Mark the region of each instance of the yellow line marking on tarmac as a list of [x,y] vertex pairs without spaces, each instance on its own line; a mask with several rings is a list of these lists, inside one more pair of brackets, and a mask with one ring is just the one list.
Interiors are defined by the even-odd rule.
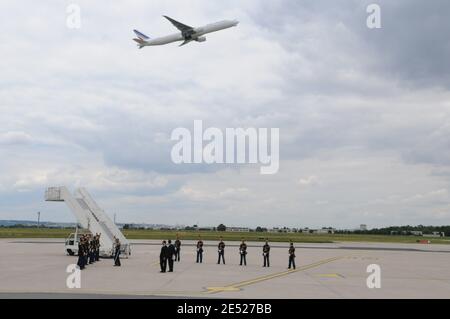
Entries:
[[285,276],[292,273],[303,271],[317,267],[321,265],[345,258],[345,255],[340,257],[335,257],[323,260],[310,264],[300,267],[294,270],[289,270],[278,273],[276,273],[259,277],[249,280],[236,283],[222,287],[207,287],[204,293],[208,294],[212,294],[220,292],[231,291],[240,291],[242,287],[276,278],[280,277]]
[[228,286],[224,287],[207,287],[207,289],[208,291],[204,293],[209,293],[226,292],[234,292],[239,291],[242,289],[232,286]]

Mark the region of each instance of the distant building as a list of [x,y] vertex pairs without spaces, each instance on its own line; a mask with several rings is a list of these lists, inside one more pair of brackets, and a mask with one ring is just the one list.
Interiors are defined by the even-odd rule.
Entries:
[[430,237],[434,238],[443,237],[445,236],[444,232],[434,232],[431,234],[423,234],[423,237]]
[[329,228],[315,229],[303,228],[305,229],[300,229],[297,231],[302,233],[309,234],[333,234],[335,233],[335,229],[333,228]]
[[361,224],[359,230],[362,231],[367,231],[367,225],[365,224]]
[[295,228],[290,228],[286,227],[278,228],[280,227],[275,227],[267,230],[269,231],[267,232],[272,233],[293,233],[299,231]]
[[227,226],[226,231],[233,232],[250,232],[250,229],[246,227],[228,227]]
[[313,233],[318,234],[334,234],[335,230],[336,229],[330,228],[323,228],[321,229],[313,230]]

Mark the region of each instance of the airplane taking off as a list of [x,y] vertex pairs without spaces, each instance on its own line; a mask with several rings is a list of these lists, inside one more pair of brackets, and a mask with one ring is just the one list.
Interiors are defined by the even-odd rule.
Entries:
[[192,41],[202,42],[206,41],[206,37],[203,35],[210,33],[218,31],[237,26],[240,23],[236,20],[231,21],[227,20],[218,22],[206,25],[202,27],[194,28],[179,22],[167,16],[163,16],[167,19],[181,32],[163,37],[152,39],[144,34],[137,30],[133,30],[137,37],[132,40],[138,43],[139,50],[146,46],[150,46],[163,45],[168,44],[173,42],[184,41],[180,46],[186,45]]

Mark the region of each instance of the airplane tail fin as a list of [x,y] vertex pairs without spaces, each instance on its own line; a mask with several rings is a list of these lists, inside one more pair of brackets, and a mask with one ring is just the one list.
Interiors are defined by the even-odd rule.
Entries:
[[139,38],[135,38],[133,39],[136,43],[137,41],[137,44],[140,50],[141,49],[145,46],[145,41]]
[[146,42],[146,41],[150,40],[150,37],[149,37],[137,30],[133,30],[137,37],[138,38],[134,38],[133,40],[138,43],[138,48],[141,49],[145,46]]
[[139,31],[135,29],[136,30],[133,30],[137,37],[140,39],[146,41],[144,40],[148,40],[151,38],[147,36]]

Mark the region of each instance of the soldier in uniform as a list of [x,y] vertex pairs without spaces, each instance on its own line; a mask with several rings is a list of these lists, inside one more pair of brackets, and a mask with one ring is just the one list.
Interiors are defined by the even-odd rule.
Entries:
[[218,260],[217,264],[220,264],[220,260],[222,259],[224,265],[225,263],[224,255],[225,249],[225,244],[222,239],[222,237],[220,237],[220,241],[221,240],[218,245]]
[[91,251],[90,246],[91,239],[92,235],[87,235],[85,247],[86,251],[86,256],[87,264],[90,264]]
[[175,246],[176,250],[175,259],[176,261],[180,262],[180,256],[181,244],[181,240],[180,242],[179,238],[177,234],[177,238],[175,242]]
[[167,262],[167,250],[166,241],[163,241],[162,244],[160,255],[160,263],[161,273],[165,273],[166,272]]
[[293,269],[296,269],[295,262],[295,248],[293,243],[291,241],[289,249],[289,264],[288,269],[291,269],[291,266],[293,266]]
[[196,262],[198,263],[202,263],[203,255],[203,241],[202,241],[200,236],[199,235],[199,239],[197,243],[197,257]]
[[266,241],[265,245],[263,247],[263,253],[264,263],[263,267],[270,267],[270,261],[269,257],[270,251],[270,244],[269,246],[268,241]]
[[167,248],[167,257],[169,268],[169,272],[173,272],[174,258],[174,257],[176,253],[176,249],[174,245],[172,244],[171,240],[168,240],[168,244],[169,244]]
[[118,237],[117,239],[116,237],[115,242],[115,249],[114,260],[115,262],[114,266],[121,266],[120,257],[120,251],[121,245]]
[[96,244],[95,243],[95,238],[91,236],[90,235],[89,248],[89,264],[93,264],[95,261],[95,248]]
[[84,257],[84,251],[83,247],[84,243],[83,241],[84,239],[82,235],[78,243],[78,260],[77,264],[80,269],[82,270],[85,268]]
[[98,261],[101,259],[99,258],[100,252],[100,236],[102,235],[98,234],[97,233],[96,244],[96,254],[95,258],[97,262]]
[[84,265],[87,266],[88,264],[88,256],[89,250],[88,245],[88,237],[85,235],[83,235],[83,247]]
[[240,265],[241,267],[244,262],[245,267],[246,265],[246,260],[247,250],[247,246],[244,240],[242,240],[242,241],[239,248],[240,258]]

